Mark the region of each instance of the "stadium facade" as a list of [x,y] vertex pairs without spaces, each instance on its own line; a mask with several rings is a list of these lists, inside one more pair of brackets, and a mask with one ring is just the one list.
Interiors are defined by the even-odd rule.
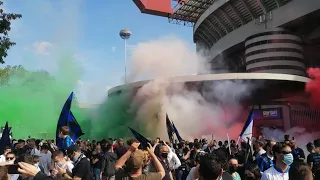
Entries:
[[[172,1],[168,0],[159,1],[155,0],[133,0],[143,13],[166,17],[173,23],[184,25],[189,25],[193,27],[193,39],[196,44],[197,51],[204,50],[211,60],[213,74],[198,75],[179,77],[174,77],[170,80],[174,82],[182,82],[191,87],[195,87],[202,93],[206,82],[236,79],[248,80],[264,84],[264,88],[257,90],[246,102],[255,106],[257,117],[254,126],[258,132],[261,126],[271,126],[286,130],[297,126],[306,128],[310,130],[317,130],[319,122],[320,114],[319,110],[312,110],[308,104],[308,96],[304,92],[305,83],[310,80],[306,74],[307,67],[318,67],[320,63],[320,0],[178,0],[176,7],[171,8]],[[109,95],[119,94],[124,87],[120,86],[109,89]],[[139,88],[148,81],[131,83],[132,87]]]

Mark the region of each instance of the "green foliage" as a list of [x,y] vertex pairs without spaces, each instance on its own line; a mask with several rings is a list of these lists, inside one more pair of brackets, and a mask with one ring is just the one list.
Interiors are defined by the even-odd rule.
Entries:
[[11,21],[22,17],[22,15],[21,14],[9,13],[4,13],[4,12],[1,6],[4,4],[2,3],[4,2],[0,1],[0,41],[0,63],[5,63],[4,58],[7,57],[7,52],[10,48],[10,47],[15,45],[16,43],[11,41],[8,35],[9,31],[11,30]]
[[[13,86],[17,84],[19,84],[19,86],[25,85],[28,86],[36,82],[37,86],[39,86],[44,82],[47,84],[51,82],[52,84],[54,81],[54,77],[50,75],[47,71],[43,70],[35,71],[30,71],[26,70],[23,66],[19,65],[17,66],[6,66],[5,68],[1,69],[0,70],[0,87],[7,86]],[[17,80],[21,81],[17,83],[16,82]]]

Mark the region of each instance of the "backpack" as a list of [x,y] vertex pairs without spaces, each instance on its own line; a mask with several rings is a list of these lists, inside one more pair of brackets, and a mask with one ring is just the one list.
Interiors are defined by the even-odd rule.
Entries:
[[116,161],[115,163],[115,160],[114,160],[108,156],[108,151],[107,154],[106,152],[104,156],[105,158],[105,162],[106,160],[105,165],[106,163],[105,170],[105,176],[108,177],[114,176],[116,172],[115,165]]

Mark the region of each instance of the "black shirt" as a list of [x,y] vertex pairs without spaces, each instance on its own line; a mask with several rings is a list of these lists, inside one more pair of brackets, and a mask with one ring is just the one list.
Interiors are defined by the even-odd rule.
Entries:
[[184,155],[183,150],[177,150],[176,154],[179,159],[181,163],[181,167],[180,165],[179,170],[188,171],[189,173],[190,169],[189,166],[187,162],[184,158],[185,154]]
[[320,153],[312,153],[308,155],[307,160],[307,161],[310,166],[312,162],[313,163],[312,166],[312,171],[315,172],[315,171],[320,169]]
[[90,161],[85,157],[84,157],[77,163],[76,164],[72,171],[72,177],[78,177],[82,179],[83,180],[91,180],[92,176],[91,178],[91,174]]
[[97,159],[99,160],[94,164],[92,162],[92,168],[101,169],[102,162],[103,156],[103,154],[99,153],[100,154],[96,154],[92,155],[92,160]]

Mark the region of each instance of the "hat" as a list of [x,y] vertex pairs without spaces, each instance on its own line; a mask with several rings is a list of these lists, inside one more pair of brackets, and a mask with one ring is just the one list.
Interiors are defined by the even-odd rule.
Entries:
[[305,146],[308,148],[315,148],[315,147],[314,143],[310,142]]
[[144,162],[145,156],[144,152],[141,150],[138,149],[136,150],[132,153],[130,157],[127,161],[127,166],[130,168],[137,169],[143,166]]
[[68,147],[67,150],[67,154],[73,154],[73,152],[77,152],[81,150],[80,149],[79,146],[75,145],[72,145]]

